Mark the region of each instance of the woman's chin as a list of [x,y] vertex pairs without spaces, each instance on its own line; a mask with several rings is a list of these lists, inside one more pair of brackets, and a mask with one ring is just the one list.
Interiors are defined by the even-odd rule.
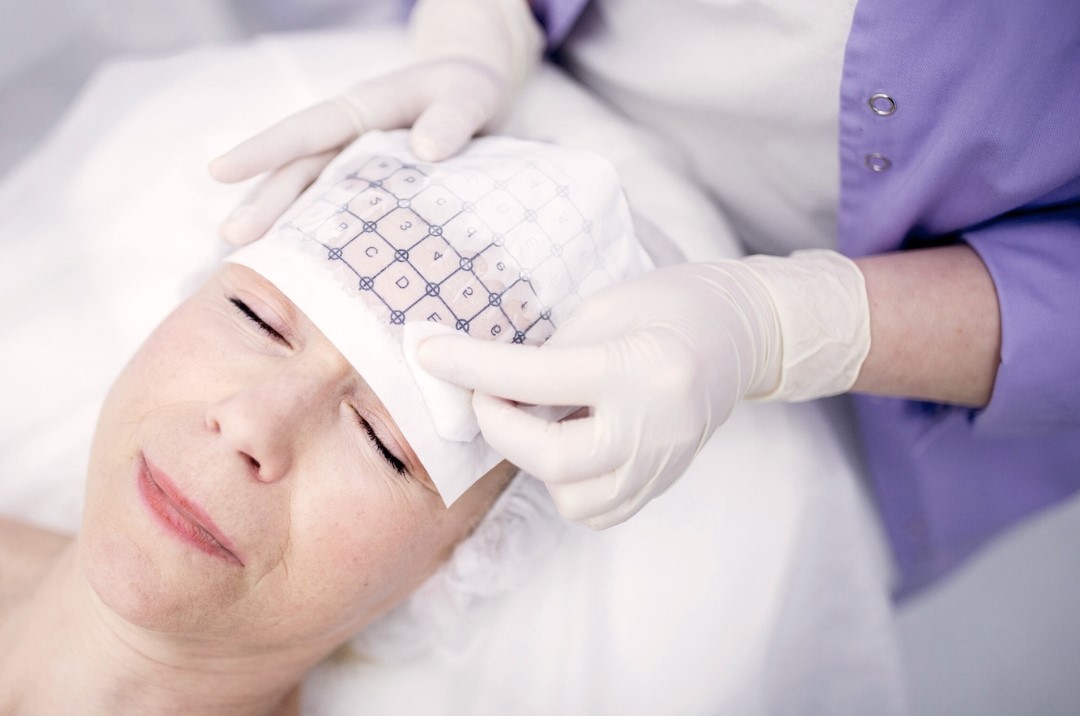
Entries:
[[85,529],[79,536],[79,554],[85,578],[98,597],[110,610],[131,624],[154,631],[191,635],[211,632],[225,628],[226,606],[236,599],[226,584],[205,565],[187,555],[169,554],[168,545],[153,551],[120,533],[104,534]]

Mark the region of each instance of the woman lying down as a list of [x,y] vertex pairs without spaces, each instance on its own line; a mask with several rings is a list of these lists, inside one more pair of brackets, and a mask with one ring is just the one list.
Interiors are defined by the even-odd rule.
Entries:
[[398,617],[406,600],[441,592],[421,587],[454,572],[454,559],[479,541],[487,551],[500,548],[500,519],[533,520],[537,530],[555,529],[551,511],[537,507],[538,485],[501,460],[480,439],[467,395],[413,371],[410,352],[430,332],[459,330],[495,340],[542,343],[584,296],[646,267],[612,169],[597,157],[532,143],[486,138],[454,160],[433,167],[411,159],[403,133],[372,133],[343,155],[299,201],[267,238],[236,253],[156,329],[119,376],[100,414],[90,459],[81,532],[72,538],[0,519],[0,714],[298,714],[304,674],[355,637]]

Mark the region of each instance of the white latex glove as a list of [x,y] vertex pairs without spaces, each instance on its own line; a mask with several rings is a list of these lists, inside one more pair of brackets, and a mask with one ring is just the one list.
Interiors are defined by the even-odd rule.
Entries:
[[234,244],[245,244],[261,236],[343,148],[365,131],[412,127],[411,145],[418,158],[438,162],[460,150],[470,138],[502,113],[539,57],[543,35],[525,0],[420,0],[410,18],[410,35],[417,63],[386,75],[362,82],[340,96],[315,105],[281,121],[213,160],[208,170],[216,180],[232,183],[270,172],[220,228],[223,238]]
[[[440,378],[475,390],[473,403],[483,435],[504,457],[545,482],[562,515],[598,530],[625,521],[675,481],[741,397],[805,399],[847,391],[854,382],[869,346],[869,312],[861,273],[852,261],[829,251],[798,252],[789,258],[758,257],[707,264],[687,264],[654,271],[588,297],[543,347],[486,342],[462,336],[433,337],[420,346],[417,357],[424,369]],[[586,406],[589,415],[552,423],[532,415],[517,404]]]

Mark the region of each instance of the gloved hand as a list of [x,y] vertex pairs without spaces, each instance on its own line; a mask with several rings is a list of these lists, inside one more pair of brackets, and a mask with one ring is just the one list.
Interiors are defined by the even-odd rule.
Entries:
[[420,160],[438,161],[458,152],[476,132],[499,117],[539,57],[543,36],[525,0],[420,0],[410,18],[410,34],[417,63],[393,73],[362,82],[340,96],[294,114],[244,142],[211,162],[209,169],[215,180],[232,183],[270,172],[221,227],[222,236],[233,244],[245,244],[261,236],[335,156],[366,130],[385,130],[412,126],[411,147]]
[[[861,274],[853,262],[831,251],[808,251],[787,258],[759,257],[706,264],[687,264],[657,270],[588,297],[543,347],[486,342],[462,336],[432,337],[419,347],[417,357],[423,368],[438,377],[474,390],[473,405],[484,437],[504,457],[545,482],[563,516],[599,530],[623,522],[664,491],[684,472],[692,459],[742,396],[803,400],[846,391],[853,384],[869,346],[869,310]],[[518,404],[586,406],[588,415],[551,423],[526,412]]]

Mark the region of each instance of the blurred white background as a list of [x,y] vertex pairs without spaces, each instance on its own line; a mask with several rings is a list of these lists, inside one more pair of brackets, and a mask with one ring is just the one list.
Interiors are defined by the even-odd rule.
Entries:
[[149,2],[139,0],[3,0],[0,26],[0,175],[5,173],[42,138],[100,63],[115,55],[143,56],[167,54],[199,44],[229,42],[268,32],[399,20],[405,14],[404,4],[389,0],[161,0]]
[[[900,620],[914,713],[961,716],[1068,715],[1080,713],[1080,561],[1075,558],[1080,541],[1080,500],[1075,499],[1048,512],[1002,538],[954,576],[901,607]],[[402,17],[402,5],[394,0],[307,0],[303,3],[278,0],[160,0],[151,4],[137,0],[4,0],[0,31],[0,181],[43,140],[99,64],[116,55],[156,55],[172,53],[197,44],[231,42],[266,32],[391,21]]]

